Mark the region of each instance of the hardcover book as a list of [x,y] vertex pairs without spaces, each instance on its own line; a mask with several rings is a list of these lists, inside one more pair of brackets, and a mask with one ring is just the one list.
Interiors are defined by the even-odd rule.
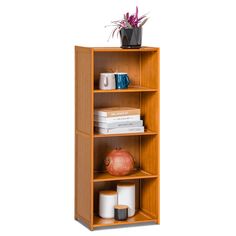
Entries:
[[140,115],[140,109],[136,108],[128,107],[111,107],[107,108],[99,108],[94,110],[94,115],[98,116],[107,117],[125,116],[132,115]]
[[109,122],[107,123],[111,122],[124,121],[139,121],[140,119],[140,115],[136,115],[120,116],[109,117],[97,116],[95,114],[94,118],[94,121],[101,122]]
[[101,134],[114,134],[131,133],[144,132],[144,127],[142,126],[140,127],[132,127],[116,128],[105,128],[95,127],[95,131],[96,131]]
[[143,126],[143,120],[138,120],[136,121],[126,121],[112,122],[108,123],[106,122],[96,122],[95,120],[94,125],[95,127],[106,128],[115,128],[132,127],[138,127]]

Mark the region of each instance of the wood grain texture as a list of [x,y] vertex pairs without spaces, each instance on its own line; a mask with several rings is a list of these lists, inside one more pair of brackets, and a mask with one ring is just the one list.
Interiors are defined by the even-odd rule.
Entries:
[[139,67],[140,59],[140,52],[130,52],[118,51],[116,52],[103,52],[95,53],[95,63],[94,67],[95,77],[95,87],[98,88],[98,82],[100,75],[100,73],[107,72],[123,72],[128,73],[129,78],[131,82],[130,85],[135,86],[139,86],[140,84],[140,65]]
[[90,49],[88,49],[76,47],[76,59],[75,64],[76,72],[75,70],[76,84],[76,100],[75,98],[76,104],[75,112],[76,114],[76,130],[87,134],[91,134],[92,130],[91,123],[92,125],[91,115],[92,111],[91,107],[92,103],[92,93],[91,89],[92,85],[92,71],[91,73],[92,64],[91,60],[92,52]]
[[126,137],[131,136],[142,136],[157,135],[158,133],[159,132],[154,132],[147,129],[145,129],[144,132],[136,133],[132,133],[116,134],[99,134],[95,133],[94,136],[96,138],[104,138],[117,137],[121,136],[120,137],[128,136]]
[[87,48],[75,47],[75,218],[85,224],[88,228],[93,229],[93,159],[93,84],[92,80],[93,72],[93,53],[91,49]]
[[145,127],[145,128],[149,130],[158,132],[159,130],[159,93],[157,92],[153,93],[145,93],[141,94],[141,115],[144,121]]
[[[94,48],[76,47],[75,50],[75,218],[91,229],[98,227],[125,224],[133,224],[147,222],[151,222],[160,223],[160,109],[160,48],[144,47],[137,49],[105,48]],[[94,134],[93,121],[93,112],[94,108],[106,107],[123,106],[141,108],[141,116],[144,121],[145,133],[121,134]],[[136,207],[137,211],[136,215],[123,222],[118,222],[113,219],[109,220],[103,219],[97,216],[98,212],[98,207],[99,191],[104,190],[116,190],[116,184],[125,181],[134,182],[136,187]],[[130,176],[120,177],[115,177],[104,172],[103,159],[109,151],[118,146],[127,149],[136,158],[135,171]],[[98,81],[100,73],[113,71],[127,72],[131,80],[131,87],[126,90],[109,90],[111,91],[98,90]]]
[[155,47],[150,47],[144,46],[138,49],[124,49],[117,47],[95,47],[93,48],[95,52],[130,52],[128,53],[137,52],[144,52],[157,51],[160,49]]
[[124,137],[120,136],[121,137],[117,137],[103,138],[95,139],[94,144],[94,171],[104,171],[105,169],[104,164],[104,160],[108,153],[112,151],[113,149],[121,147],[122,148],[128,150],[135,160],[135,168],[139,168],[139,160],[140,156],[139,149],[139,137],[137,136]]
[[[99,199],[99,192],[105,190],[112,190],[116,191],[117,189],[117,185],[118,183],[127,182],[127,181],[123,180],[119,181],[112,181],[98,182],[94,183],[94,215],[98,215],[99,205],[98,207]],[[135,207],[136,209],[140,209],[140,181],[136,179],[132,180],[128,180],[129,183],[130,182],[131,182],[135,184]]]
[[94,218],[94,226],[95,228],[99,227],[110,226],[127,225],[140,223],[155,222],[155,219],[150,216],[146,213],[141,210],[137,210],[137,211],[133,217],[129,217],[126,221],[117,221],[113,219],[105,219],[98,217],[100,216],[95,215]]
[[140,199],[140,209],[152,216],[157,222],[159,219],[159,179],[143,179],[142,181],[141,179],[140,194],[141,198]]
[[113,176],[108,173],[109,172],[95,172],[94,175],[94,182],[112,181],[123,180],[139,179],[150,178],[155,178],[158,176],[149,173],[141,169],[135,169],[137,170],[133,170],[129,175],[123,176]]
[[158,135],[156,136],[149,136],[141,137],[140,156],[140,168],[141,168],[151,174],[160,176],[159,175],[159,165],[158,158],[159,146],[157,145],[158,143]]
[[160,80],[159,76],[160,72],[159,61],[159,49],[156,50],[158,51],[146,52],[142,52],[141,55],[141,61],[140,65],[141,77],[140,85],[146,87],[159,89],[160,85]]
[[145,87],[141,86],[136,85],[138,86],[130,86],[126,89],[116,89],[106,90],[96,89],[95,88],[94,93],[123,93],[140,92],[155,92],[158,90],[154,88]]
[[91,205],[90,201],[91,197],[90,181],[91,175],[91,169],[90,150],[91,146],[90,137],[87,135],[81,134],[77,134],[77,139],[76,137],[77,142],[76,144],[77,148],[76,153],[76,166],[75,164],[76,171],[75,188],[76,186],[75,197],[75,214],[76,218],[80,216],[87,220],[89,222],[90,222],[91,212],[90,214]]
[[98,94],[94,94],[94,104],[95,108],[108,107],[113,107],[111,106],[120,107],[130,107],[139,108],[140,106],[140,94],[138,93],[97,93]]
[[146,128],[158,133],[158,135],[154,136],[149,136],[141,137],[140,154],[140,167],[151,174],[155,174],[159,177],[155,179],[143,179],[140,183],[140,209],[149,214],[156,219],[156,223],[160,223],[160,140],[159,142],[160,136],[160,80],[159,53],[159,49],[155,52],[141,53],[141,86],[143,86],[157,89],[158,92],[152,93],[142,93],[140,101],[141,113],[144,118],[145,128]]

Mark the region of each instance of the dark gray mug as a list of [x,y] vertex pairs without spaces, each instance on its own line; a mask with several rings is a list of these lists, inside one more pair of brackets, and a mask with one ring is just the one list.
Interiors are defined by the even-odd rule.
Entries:
[[116,82],[116,89],[124,89],[128,88],[128,87],[130,83],[130,81],[127,73],[114,73]]

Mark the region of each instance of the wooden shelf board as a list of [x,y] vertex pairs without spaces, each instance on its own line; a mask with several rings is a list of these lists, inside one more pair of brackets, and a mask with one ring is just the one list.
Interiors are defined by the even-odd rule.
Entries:
[[156,219],[153,218],[145,213],[141,210],[138,210],[134,216],[133,217],[129,217],[126,221],[117,221],[113,219],[105,219],[100,217],[96,215],[94,215],[93,226],[94,228],[99,227],[110,226],[123,225],[134,224],[150,222],[155,222],[156,224]]
[[130,133],[114,134],[99,134],[95,133],[94,136],[94,138],[112,137],[121,136],[137,136],[152,135],[156,135],[159,133],[148,130],[145,130],[145,132]]
[[157,176],[158,175],[153,175],[149,173],[142,170],[137,170],[132,173],[128,175],[124,176],[113,176],[111,175],[107,172],[94,172],[94,180],[92,181],[97,182],[111,181],[122,180],[141,179],[152,178],[156,178]]
[[131,86],[127,89],[120,89],[104,90],[96,89],[95,88],[94,93],[119,93],[140,92],[154,92],[158,91],[157,89],[144,87],[140,86]]
[[123,49],[119,47],[95,47],[93,48],[94,52],[143,52],[158,51],[159,49],[160,48],[150,47],[144,47],[146,46],[142,47],[138,49]]

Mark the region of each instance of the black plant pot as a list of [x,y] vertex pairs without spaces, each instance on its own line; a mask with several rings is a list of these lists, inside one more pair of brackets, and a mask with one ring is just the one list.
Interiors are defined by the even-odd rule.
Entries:
[[138,28],[138,27],[136,28],[122,28],[120,31],[121,44],[121,48],[140,48],[142,43],[142,28]]

